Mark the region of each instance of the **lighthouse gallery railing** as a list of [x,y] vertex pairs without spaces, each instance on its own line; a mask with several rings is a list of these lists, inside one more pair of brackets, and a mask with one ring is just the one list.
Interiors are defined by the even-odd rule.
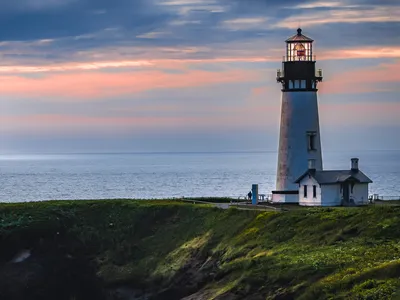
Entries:
[[[284,78],[284,71],[280,69],[277,69],[277,76],[278,80],[280,78]],[[316,69],[315,77],[319,78],[323,77],[323,74],[322,69],[318,69],[317,71]]]

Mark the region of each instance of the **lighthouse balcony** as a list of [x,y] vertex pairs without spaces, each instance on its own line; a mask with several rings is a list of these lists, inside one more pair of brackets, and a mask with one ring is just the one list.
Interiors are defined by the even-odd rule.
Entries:
[[284,78],[284,74],[283,70],[279,69],[277,70],[277,74],[276,78],[278,82],[282,82]]
[[316,62],[316,55],[306,54],[305,55],[301,55],[297,56],[293,55],[283,56],[282,58],[282,62],[294,62],[303,61],[312,62]]
[[[277,70],[277,74],[276,76],[277,82],[281,82],[285,81],[285,72],[283,70],[279,69]],[[322,69],[318,69],[317,71],[316,69],[314,76],[314,80],[321,82],[323,78],[323,74]]]
[[322,69],[318,69],[316,72],[315,77],[316,80],[318,81],[322,81],[323,75]]

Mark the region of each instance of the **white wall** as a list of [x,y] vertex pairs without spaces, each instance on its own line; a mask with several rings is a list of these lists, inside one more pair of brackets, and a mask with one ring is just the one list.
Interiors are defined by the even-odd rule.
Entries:
[[272,202],[275,203],[298,203],[299,196],[296,194],[272,194]]
[[[313,177],[306,176],[300,183],[299,192],[299,204],[303,206],[341,206],[342,204],[343,191],[341,191],[341,184],[331,184],[319,186],[319,185]],[[356,183],[353,188],[353,193],[350,186],[349,190],[350,194],[350,198],[353,199],[356,205],[364,205],[368,204],[368,184],[358,184]],[[308,185],[307,198],[304,198],[304,185]],[[316,194],[317,198],[313,198],[313,185],[317,186]]]
[[322,188],[322,206],[341,206],[342,204],[341,194],[340,189],[340,184],[331,184],[329,185],[323,185]]
[[353,193],[350,192],[350,197],[354,199],[355,204],[358,205],[368,204],[368,184],[355,184],[353,189]]
[[[293,182],[308,169],[308,159],[316,159],[316,170],[322,170],[322,159],[320,135],[317,93],[308,91],[297,91],[293,92],[282,92],[281,116],[278,159],[276,191],[287,190],[297,190],[299,186]],[[317,150],[313,151],[308,151],[308,144],[307,131],[313,131],[317,132],[315,144]]]
[[[334,184],[330,185],[322,185],[322,206],[338,206],[343,205],[343,190],[340,189],[341,184]],[[351,190],[351,185],[349,190],[350,194],[349,193],[350,198],[354,200],[355,205],[361,205],[368,204],[368,184],[358,184],[356,183],[353,188],[353,193]]]
[[[300,183],[299,192],[299,204],[305,206],[320,206],[321,204],[321,189],[319,185],[314,178],[309,176],[305,176],[301,181]],[[315,185],[317,186],[316,191],[316,196],[314,199],[313,194],[313,186]],[[307,198],[304,197],[304,185],[307,185]]]

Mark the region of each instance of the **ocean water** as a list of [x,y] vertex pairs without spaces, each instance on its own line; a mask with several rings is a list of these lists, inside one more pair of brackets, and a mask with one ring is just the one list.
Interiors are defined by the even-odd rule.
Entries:
[[[183,197],[244,197],[254,183],[259,184],[259,193],[270,194],[275,186],[277,152],[242,152],[240,153],[142,153],[120,154],[68,154],[0,155],[0,202],[38,201],[42,200],[139,198],[144,199]],[[324,169],[350,169],[350,157],[360,157],[359,168],[375,182],[370,185],[370,194],[377,194],[387,196],[400,196],[400,151],[360,151],[356,152],[324,152]]]

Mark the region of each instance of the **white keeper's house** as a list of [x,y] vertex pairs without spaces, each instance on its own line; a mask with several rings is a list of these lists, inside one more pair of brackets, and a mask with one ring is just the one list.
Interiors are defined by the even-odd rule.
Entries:
[[309,162],[308,170],[295,181],[299,187],[299,204],[305,206],[355,206],[368,204],[368,184],[373,182],[358,168],[358,158],[353,158],[351,161],[351,169],[347,170],[317,170],[315,167],[315,160],[310,159]]

